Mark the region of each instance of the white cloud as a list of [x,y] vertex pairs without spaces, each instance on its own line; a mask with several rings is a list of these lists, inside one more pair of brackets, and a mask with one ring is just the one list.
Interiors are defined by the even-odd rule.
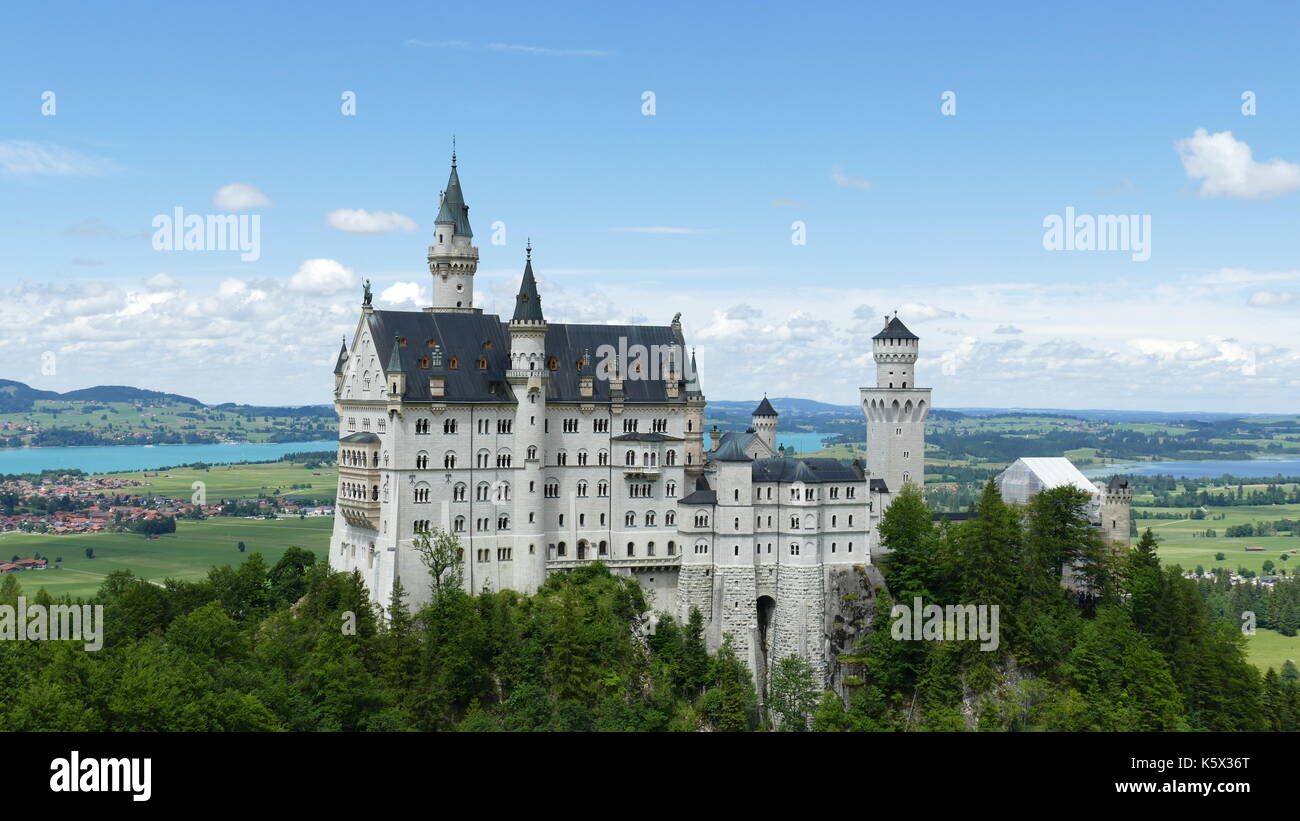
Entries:
[[842,169],[839,165],[835,165],[832,169],[831,178],[834,183],[840,186],[863,190],[869,189],[873,186],[869,180],[851,177],[844,173]]
[[1248,303],[1254,307],[1277,307],[1295,304],[1300,295],[1295,292],[1255,291],[1249,298]]
[[868,321],[880,318],[872,306],[864,304],[860,304],[854,308],[853,315],[853,319]]
[[1241,199],[1261,199],[1277,197],[1300,190],[1300,166],[1277,158],[1264,162],[1258,162],[1253,159],[1250,145],[1234,138],[1230,130],[1208,135],[1205,128],[1198,128],[1191,137],[1180,140],[1175,144],[1189,179],[1204,179],[1198,191],[1200,197],[1223,197]]
[[382,211],[369,212],[364,209],[338,209],[327,213],[327,222],[333,229],[355,233],[415,232],[418,227],[413,219],[401,213]]
[[333,259],[316,258],[305,260],[291,278],[289,284],[290,290],[328,294],[355,287],[355,277],[352,270]]
[[408,304],[413,308],[419,309],[427,305],[428,301],[423,295],[420,285],[416,282],[397,282],[380,292],[377,299],[381,302],[396,306]]
[[272,203],[260,190],[250,184],[242,183],[232,183],[220,187],[215,193],[213,203],[215,208],[226,211],[238,211],[256,207],[269,207]]
[[109,160],[84,154],[58,145],[16,140],[2,140],[0,144],[0,174],[17,177],[40,176],[95,176],[107,173],[115,169],[115,164]]
[[992,332],[1001,335],[1014,335],[1024,333],[1021,329],[1012,325],[1000,325]]
[[155,290],[168,290],[175,289],[179,284],[175,279],[165,272],[161,272],[145,280],[146,285]]

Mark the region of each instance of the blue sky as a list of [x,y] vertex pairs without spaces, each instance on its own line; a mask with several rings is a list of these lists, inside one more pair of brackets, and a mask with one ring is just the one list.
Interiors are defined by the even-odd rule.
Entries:
[[[797,396],[850,405],[871,374],[869,337],[894,308],[923,340],[918,377],[935,388],[936,404],[1293,412],[1300,382],[1300,266],[1296,259],[1300,150],[1295,7],[1093,3],[1072,11],[1026,4],[877,7],[771,4],[385,4],[266,8],[237,2],[206,9],[130,2],[112,8],[73,4],[7,10],[0,82],[0,349],[5,376],[60,391],[108,381],[181,392],[206,400],[288,404],[329,402],[336,341],[354,325],[362,278],[372,278],[383,305],[413,309],[428,302],[425,254],[454,132],[481,260],[477,304],[506,311],[521,270],[524,238],[531,235],[548,319],[666,323],[680,310],[711,397]],[[216,192],[234,183],[254,193],[243,213],[261,216],[261,258],[245,263],[233,251],[158,252],[149,241],[155,214],[226,213]],[[1126,251],[1045,251],[1043,219],[1070,206],[1082,214],[1150,215],[1151,259],[1136,263]],[[359,208],[379,232],[339,230],[330,213]],[[356,93],[356,116],[340,114],[342,92]],[[940,113],[942,92],[956,93],[956,116]],[[55,116],[42,115],[42,92],[55,92]],[[642,115],[642,92],[655,92],[655,116]],[[1242,114],[1242,92],[1255,93],[1256,115]],[[506,224],[506,244],[489,242],[495,221]],[[793,222],[806,225],[807,244],[791,243]],[[46,351],[57,354],[55,373],[41,373]]]

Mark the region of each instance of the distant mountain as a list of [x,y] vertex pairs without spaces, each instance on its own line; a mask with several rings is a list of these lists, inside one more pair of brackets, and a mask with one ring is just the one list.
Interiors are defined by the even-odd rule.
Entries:
[[1089,421],[1126,422],[1207,422],[1237,419],[1278,417],[1283,414],[1233,413],[1185,411],[1152,411],[1130,410],[1019,408],[950,408],[967,416],[980,417],[1022,415],[1069,417]]
[[30,411],[37,400],[58,400],[107,403],[124,402],[167,403],[190,405],[197,408],[210,407],[215,410],[237,413],[246,416],[263,416],[267,415],[297,417],[331,416],[334,412],[332,405],[315,405],[295,407],[253,406],[230,403],[208,406],[194,398],[182,395],[118,385],[102,385],[60,393],[53,391],[35,389],[23,383],[0,378],[0,414]]
[[199,400],[181,395],[117,385],[107,385],[71,391],[46,398],[54,398],[73,401],[126,402],[172,402],[200,407],[205,406]]
[[34,389],[23,383],[11,380],[0,379],[0,413],[6,413],[26,411],[32,408],[34,401],[41,399],[57,399],[60,395],[56,392]]

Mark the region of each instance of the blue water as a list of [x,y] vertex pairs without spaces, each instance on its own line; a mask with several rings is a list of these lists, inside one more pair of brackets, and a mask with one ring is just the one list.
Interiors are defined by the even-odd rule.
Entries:
[[329,440],[276,443],[244,443],[146,446],[138,445],[0,449],[0,474],[33,473],[48,469],[79,469],[89,473],[147,470],[196,462],[219,464],[247,461],[258,462],[274,461],[286,453],[309,451],[334,451],[337,447],[337,440]]
[[782,446],[788,449],[792,448],[798,453],[811,453],[824,448],[823,440],[836,435],[823,433],[781,433],[778,430],[777,441],[778,448]]
[[1113,474],[1155,475],[1160,474],[1188,478],[1213,478],[1226,474],[1242,477],[1257,478],[1268,478],[1280,474],[1284,476],[1300,476],[1300,459],[1284,459],[1176,461],[1128,463],[1112,465],[1104,468],[1087,468],[1082,471],[1088,478],[1107,477]]

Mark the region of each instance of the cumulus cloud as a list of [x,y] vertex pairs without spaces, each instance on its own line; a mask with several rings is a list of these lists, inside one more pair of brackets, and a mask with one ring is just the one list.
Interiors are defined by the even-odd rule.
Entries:
[[85,154],[59,145],[17,140],[1,140],[0,145],[0,174],[15,177],[50,176],[99,176],[115,169],[115,164],[110,160]]
[[922,322],[958,316],[955,312],[947,310],[931,304],[926,303],[908,302],[898,308],[898,314],[905,324],[915,322]]
[[289,284],[290,290],[330,294],[355,287],[355,277],[353,271],[334,259],[317,258],[305,260],[291,278]]
[[157,290],[169,290],[178,287],[179,283],[175,279],[165,272],[161,272],[146,279],[145,282],[150,288]]
[[260,190],[250,184],[242,183],[231,183],[218,188],[214,196],[213,204],[216,209],[227,211],[239,211],[257,207],[269,207],[272,203]]
[[1014,335],[1024,333],[1021,329],[1013,325],[999,325],[992,333],[1003,335]]
[[879,318],[879,316],[876,311],[872,306],[864,304],[859,304],[854,310],[852,315],[855,320],[868,321]]
[[415,282],[397,282],[380,292],[378,296],[379,301],[387,304],[397,306],[408,305],[415,308],[422,308],[428,303],[422,294],[422,290],[419,284]]
[[850,188],[862,190],[870,189],[873,185],[868,179],[856,178],[847,175],[839,165],[835,165],[832,169],[831,176],[832,181],[837,185]]
[[756,319],[762,316],[762,311],[743,303],[731,307],[727,310],[726,315],[728,319],[744,320],[747,319]]
[[382,211],[369,212],[364,209],[338,209],[327,213],[327,223],[336,230],[355,233],[415,232],[418,227],[413,219],[401,213]]
[[1198,128],[1191,137],[1180,140],[1175,144],[1189,179],[1203,179],[1198,192],[1200,197],[1221,197],[1241,199],[1263,199],[1277,197],[1300,190],[1300,166],[1277,158],[1262,162],[1254,160],[1248,144],[1233,137],[1231,130],[1210,134],[1203,128]]

